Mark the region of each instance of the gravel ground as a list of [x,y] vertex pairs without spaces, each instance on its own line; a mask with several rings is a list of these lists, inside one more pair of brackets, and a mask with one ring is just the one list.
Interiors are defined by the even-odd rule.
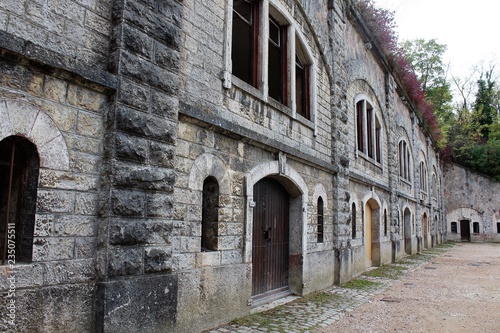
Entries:
[[444,254],[435,258],[403,276],[387,289],[371,298],[368,302],[347,313],[331,325],[316,331],[320,333],[335,332],[455,332],[500,332],[500,244],[459,243]]

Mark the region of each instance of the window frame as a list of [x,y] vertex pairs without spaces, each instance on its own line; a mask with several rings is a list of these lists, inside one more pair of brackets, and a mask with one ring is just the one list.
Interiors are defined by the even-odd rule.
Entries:
[[406,139],[404,137],[398,141],[398,161],[399,179],[411,184],[412,180],[412,158],[411,151]]
[[362,94],[355,97],[355,119],[356,155],[360,154],[375,164],[381,165],[383,157],[383,134],[381,118],[377,114],[377,109],[368,97]]
[[[259,7],[258,18],[259,25],[256,50],[253,54],[256,59],[255,64],[256,81],[251,84],[233,74],[232,67],[233,50],[232,46],[233,28],[233,9],[234,1],[229,1],[227,18],[228,24],[226,28],[225,57],[225,68],[222,75],[223,87],[229,89],[234,85],[280,110],[290,114],[293,118],[299,120],[313,129],[315,137],[317,133],[317,101],[315,82],[316,82],[316,65],[308,44],[301,31],[301,27],[278,1],[260,0],[245,0],[254,3],[254,7]],[[268,68],[269,42],[269,25],[270,17],[284,27],[287,42],[283,54],[286,58],[282,63],[283,99],[279,101],[269,95],[269,72]],[[306,86],[304,90],[306,97],[301,106],[297,106],[296,76],[295,78],[297,51],[300,55],[302,63],[305,68],[305,78]],[[306,110],[302,111],[305,105]]]

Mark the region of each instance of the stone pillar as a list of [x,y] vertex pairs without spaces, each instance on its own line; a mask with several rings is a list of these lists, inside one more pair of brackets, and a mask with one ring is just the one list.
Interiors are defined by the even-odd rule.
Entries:
[[173,245],[172,234],[173,189],[176,178],[173,165],[177,135],[179,70],[181,32],[180,21],[183,5],[176,1],[163,1],[115,0],[113,6],[112,45],[109,67],[119,80],[113,111],[106,118],[105,158],[101,182],[102,207],[100,211],[97,268],[99,279],[96,296],[96,332],[174,332],[177,304],[177,277],[171,274]]

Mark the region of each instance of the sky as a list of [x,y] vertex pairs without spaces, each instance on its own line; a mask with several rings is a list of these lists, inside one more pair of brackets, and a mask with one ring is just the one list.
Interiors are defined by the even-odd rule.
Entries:
[[500,14],[500,1],[492,0],[374,0],[376,6],[394,11],[397,26],[396,31],[399,36],[399,41],[410,39],[422,38],[426,40],[436,39],[438,43],[447,45],[447,51],[443,58],[445,64],[450,64],[449,73],[455,76],[464,77],[470,74],[473,66],[482,63],[487,69],[490,63],[496,63],[500,69],[500,26],[497,19]]

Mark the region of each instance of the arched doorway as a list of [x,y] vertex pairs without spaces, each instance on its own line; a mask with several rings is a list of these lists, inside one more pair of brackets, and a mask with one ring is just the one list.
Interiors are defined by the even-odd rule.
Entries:
[[410,254],[411,254],[411,213],[409,209],[410,208],[405,208],[403,217],[404,223],[404,229],[405,249],[405,253]]
[[254,184],[254,190],[253,197],[255,204],[253,211],[252,261],[252,295],[257,299],[266,298],[273,295],[288,291],[289,265],[289,208],[290,196],[287,191],[277,180],[270,178],[265,178]]
[[423,244],[424,248],[429,248],[429,242],[428,235],[429,231],[428,218],[426,213],[425,212],[422,216],[422,222]]
[[367,201],[365,205],[365,258],[367,268],[372,266],[372,211],[370,206]]
[[379,207],[378,203],[373,199],[371,199],[366,202],[364,209],[365,209],[365,250],[365,255],[366,267],[370,267],[374,265],[380,265],[380,228]]

